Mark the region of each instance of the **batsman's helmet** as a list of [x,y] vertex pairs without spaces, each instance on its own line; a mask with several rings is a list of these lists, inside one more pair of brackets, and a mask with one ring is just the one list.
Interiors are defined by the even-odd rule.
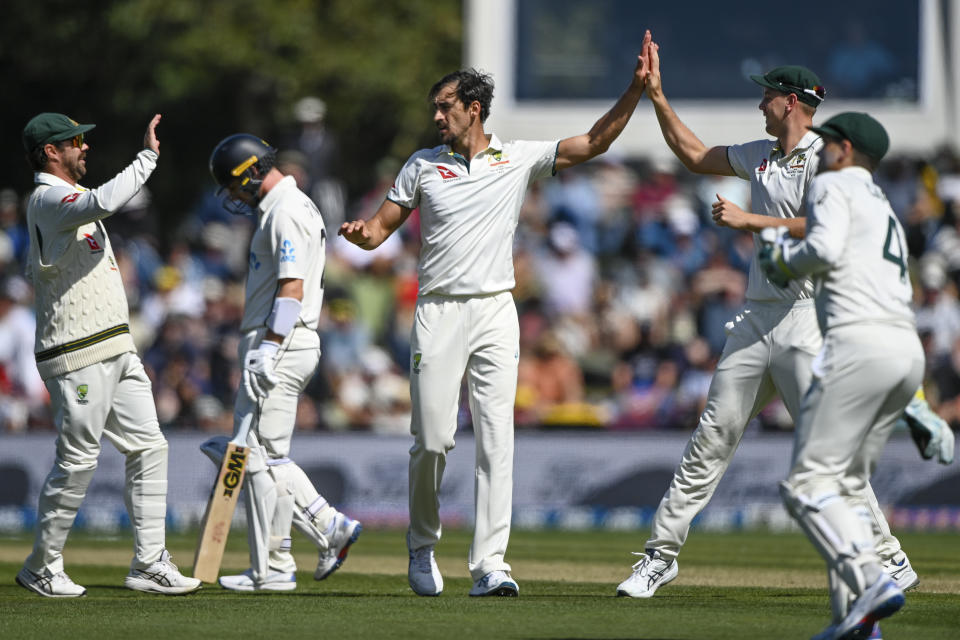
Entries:
[[[229,136],[221,141],[214,149],[210,157],[209,166],[212,175],[220,188],[219,193],[233,188],[250,196],[254,207],[259,200],[259,192],[263,179],[275,164],[277,149],[271,146],[265,141],[254,135],[241,133]],[[244,213],[245,209],[227,197],[223,205],[232,213]]]

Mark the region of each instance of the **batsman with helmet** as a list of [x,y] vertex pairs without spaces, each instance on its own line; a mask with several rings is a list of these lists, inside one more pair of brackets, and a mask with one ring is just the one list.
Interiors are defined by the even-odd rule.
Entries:
[[[326,234],[321,214],[313,202],[298,188],[293,176],[284,176],[275,166],[277,150],[261,139],[249,134],[234,134],[222,140],[212,152],[208,168],[226,196],[224,204],[233,213],[255,212],[257,225],[251,240],[239,355],[243,366],[243,387],[238,391],[235,409],[235,430],[251,411],[254,416],[247,440],[250,450],[244,484],[251,566],[244,574],[220,577],[219,584],[228,589],[247,592],[264,590],[288,591],[296,588],[294,559],[290,551],[290,531],[293,523],[320,549],[315,579],[324,580],[340,566],[362,530],[360,523],[335,510],[317,491],[302,469],[289,456],[299,397],[313,375],[320,359],[320,340],[317,332],[323,295]],[[203,451],[216,460],[227,443],[206,442]]]

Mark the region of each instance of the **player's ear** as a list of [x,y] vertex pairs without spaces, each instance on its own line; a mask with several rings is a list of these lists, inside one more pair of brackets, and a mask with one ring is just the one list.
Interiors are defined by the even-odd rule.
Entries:
[[843,151],[844,156],[850,156],[854,153],[854,149],[850,140],[846,139],[842,139],[839,141]]
[[44,153],[46,156],[48,162],[55,159],[58,163],[62,151],[60,146],[56,143],[48,143],[43,146]]

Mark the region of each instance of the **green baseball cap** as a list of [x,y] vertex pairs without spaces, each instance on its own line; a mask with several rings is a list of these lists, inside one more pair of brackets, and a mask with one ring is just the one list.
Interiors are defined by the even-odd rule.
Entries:
[[22,135],[23,143],[27,153],[35,148],[46,144],[70,139],[93,129],[97,125],[91,124],[80,124],[63,114],[46,112],[38,115],[31,119],[24,128]]
[[750,75],[751,79],[762,86],[776,90],[783,93],[795,93],[800,101],[816,108],[825,98],[825,89],[820,83],[819,77],[811,70],[802,66],[788,65],[774,68],[763,75]]
[[866,113],[858,112],[844,112],[832,117],[818,127],[809,127],[810,130],[824,137],[840,140],[844,139],[849,140],[854,148],[863,153],[876,162],[880,161],[889,149],[889,137],[884,127],[875,119]]

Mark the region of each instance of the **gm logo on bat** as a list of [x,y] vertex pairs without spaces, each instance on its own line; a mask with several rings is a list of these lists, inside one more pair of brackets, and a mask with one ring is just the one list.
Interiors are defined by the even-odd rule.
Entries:
[[223,479],[223,497],[231,497],[233,493],[240,483],[247,455],[247,448],[237,448],[230,456],[228,467]]

